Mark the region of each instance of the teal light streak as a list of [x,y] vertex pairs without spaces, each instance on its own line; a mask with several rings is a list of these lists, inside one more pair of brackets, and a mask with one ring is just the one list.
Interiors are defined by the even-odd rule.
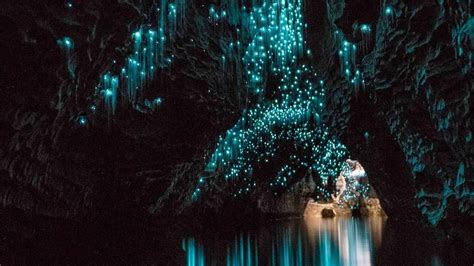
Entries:
[[193,238],[183,239],[182,246],[183,249],[186,253],[187,266],[204,266],[206,265],[205,260],[204,247]]
[[[165,50],[168,44],[173,42],[176,35],[176,30],[184,24],[186,0],[161,0],[158,6],[155,10],[157,20],[155,21],[156,27],[144,25],[131,34],[131,39],[133,43],[133,51],[125,60],[123,65],[119,68],[120,72],[115,74],[108,71],[102,75],[99,85],[99,94],[104,100],[104,107],[109,114],[114,114],[119,100],[124,104],[129,104],[134,107],[139,103],[143,104],[146,100],[143,96],[143,90],[148,88],[150,83],[154,78],[159,70],[169,66],[172,62],[171,57],[166,54]],[[153,102],[157,105],[162,105],[162,100]],[[108,78],[113,79],[113,84],[107,83]]]
[[371,31],[370,25],[366,24],[362,24],[360,27],[360,29],[363,33],[367,33]]
[[74,78],[75,76],[75,71],[76,67],[75,62],[71,59],[72,52],[74,48],[74,42],[72,38],[66,36],[61,39],[57,40],[57,43],[66,55],[67,61],[66,63],[67,67],[70,77]]
[[[325,106],[325,97],[326,89],[322,80],[317,79],[311,67],[301,63],[301,59],[311,55],[310,50],[305,50],[303,12],[303,0],[289,0],[285,1],[267,0],[259,4],[254,4],[250,9],[233,5],[233,1],[228,0],[222,2],[221,6],[209,6],[209,17],[216,23],[219,14],[225,12],[226,18],[219,17],[219,21],[226,19],[228,23],[236,26],[237,39],[230,42],[224,53],[223,66],[236,63],[242,66],[244,76],[243,83],[247,85],[249,92],[258,99],[256,105],[247,109],[238,123],[220,138],[216,149],[209,160],[206,169],[207,174],[223,170],[225,179],[237,183],[234,196],[248,194],[258,185],[253,178],[254,166],[267,163],[277,156],[280,149],[278,142],[295,142],[297,146],[308,151],[309,156],[303,157],[292,155],[288,163],[281,168],[276,177],[267,184],[276,193],[287,187],[299,168],[316,168],[325,181],[329,176],[335,176],[340,169],[340,164],[347,152],[344,146],[330,136],[327,130],[320,120]],[[279,80],[277,91],[281,96],[273,100],[265,99],[266,83],[269,77]],[[351,67],[355,63],[354,47],[346,41],[346,56],[351,58]],[[204,187],[198,183],[192,199],[197,198]],[[240,54],[244,54],[240,62],[232,62]]]

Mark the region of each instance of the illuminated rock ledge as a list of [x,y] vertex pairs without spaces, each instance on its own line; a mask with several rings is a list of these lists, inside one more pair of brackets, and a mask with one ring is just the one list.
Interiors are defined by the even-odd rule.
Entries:
[[[352,214],[351,209],[341,207],[334,203],[319,203],[313,200],[309,200],[306,206],[304,213],[304,218],[319,218],[323,217],[322,213],[324,209],[328,209],[334,211],[336,217],[339,216],[351,216]],[[382,208],[380,204],[379,199],[375,198],[370,198],[363,202],[363,206],[360,210],[360,214],[363,216],[386,216],[386,215]]]

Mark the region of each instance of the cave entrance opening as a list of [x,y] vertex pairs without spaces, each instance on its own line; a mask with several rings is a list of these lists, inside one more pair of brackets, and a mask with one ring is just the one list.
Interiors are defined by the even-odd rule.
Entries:
[[328,177],[325,181],[315,172],[309,172],[310,180],[314,181],[314,191],[307,201],[304,213],[304,217],[323,217],[346,216],[354,215],[369,216],[377,215],[380,216],[386,216],[380,204],[379,200],[375,191],[369,183],[368,175],[360,162],[356,160],[348,159],[343,164],[342,169],[338,176]]

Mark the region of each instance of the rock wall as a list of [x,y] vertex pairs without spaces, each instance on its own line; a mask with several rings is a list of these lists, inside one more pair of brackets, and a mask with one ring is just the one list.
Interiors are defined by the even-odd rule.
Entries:
[[[208,16],[209,1],[191,1],[184,27],[178,30],[176,41],[166,49],[176,57],[170,69],[163,70],[151,86],[150,97],[160,95],[164,101],[159,112],[148,114],[129,107],[119,109],[112,123],[101,113],[81,126],[80,117],[90,115],[91,98],[101,74],[115,63],[121,63],[132,48],[130,33],[140,25],[148,23],[152,1],[98,1],[76,2],[5,0],[0,11],[0,56],[0,210],[10,223],[2,223],[2,231],[7,243],[21,243],[52,232],[57,224],[69,224],[61,228],[74,232],[85,225],[95,225],[97,229],[87,235],[93,235],[111,221],[128,226],[132,224],[147,228],[160,227],[155,222],[200,210],[203,216],[209,209],[217,213],[233,200],[227,193],[227,185],[217,176],[211,180],[208,198],[198,206],[192,205],[191,194],[219,135],[235,123],[244,105],[242,87],[230,73],[223,74],[220,69],[220,43],[226,28],[216,30]],[[362,163],[389,217],[421,223],[429,222],[453,236],[455,227],[472,228],[473,179],[472,108],[473,83],[472,79],[473,25],[470,1],[381,1],[379,5],[371,1],[320,0],[306,2],[307,44],[313,50],[315,67],[323,75],[330,90],[324,121],[348,147],[352,156]],[[365,51],[357,54],[356,64],[363,74],[365,85],[355,88],[341,74],[338,56],[339,42],[336,32],[342,32],[351,43],[367,42]],[[265,200],[262,210],[285,212],[301,203],[301,192],[294,186],[292,191],[275,200]],[[371,25],[370,41],[362,39],[353,29],[355,21]],[[256,208],[262,190],[258,190],[243,207]],[[58,43],[66,37],[73,39],[73,49],[67,53]],[[288,205],[289,198],[297,200]]]
[[[389,216],[426,220],[433,224],[448,220],[467,219],[472,216],[473,195],[472,191],[473,147],[471,135],[473,119],[471,106],[473,89],[472,70],[472,35],[465,30],[472,24],[471,13],[472,6],[467,2],[452,2],[420,1],[416,3],[399,1],[383,1],[375,6],[372,1],[326,1],[326,12],[309,23],[309,28],[320,26],[321,30],[314,33],[314,40],[324,40],[313,43],[321,71],[326,73],[331,89],[326,119],[336,130],[350,150],[353,158],[357,158],[367,170],[371,183],[380,197],[383,206]],[[360,86],[351,85],[340,73],[341,63],[337,55],[340,48],[338,34],[342,33],[349,42],[365,49],[357,52],[356,65],[360,70],[365,82]],[[353,25],[370,24],[370,40],[362,38]]]
[[[71,243],[63,252],[69,254],[78,246],[91,246],[90,253],[114,250],[127,250],[127,238],[141,250],[129,258],[161,256],[167,252],[149,251],[145,246],[160,246],[156,241],[168,233],[156,232],[168,227],[167,232],[177,232],[177,223],[166,224],[191,202],[191,194],[197,181],[194,177],[202,170],[218,136],[234,123],[240,113],[238,90],[232,86],[232,75],[221,78],[219,41],[223,38],[207,18],[208,6],[189,7],[188,14],[191,19],[178,31],[176,41],[166,49],[174,55],[174,65],[161,71],[147,92],[150,97],[158,95],[164,99],[159,113],[144,113],[130,106],[120,107],[112,121],[103,113],[91,114],[92,96],[102,73],[115,64],[121,64],[131,49],[131,32],[141,25],[148,23],[152,1],[41,1],[6,1],[1,4],[0,56],[2,63],[0,67],[0,207],[2,222],[2,254],[18,259],[25,253],[14,253],[23,245],[54,247],[55,241]],[[74,47],[67,51],[61,45],[67,36]],[[122,240],[116,239],[117,228],[124,232]],[[90,241],[95,238],[104,245],[91,245]],[[171,250],[168,256],[178,257],[179,251]],[[58,235],[56,230],[66,232]],[[81,117],[87,118],[83,124]]]
[[310,178],[306,178],[308,179],[303,179],[293,186],[293,188],[289,191],[285,192],[281,195],[276,196],[270,193],[266,193],[259,195],[257,204],[260,211],[265,214],[270,215],[287,215],[292,216],[301,217],[305,211],[306,205],[307,203],[313,195],[316,187],[315,182]]

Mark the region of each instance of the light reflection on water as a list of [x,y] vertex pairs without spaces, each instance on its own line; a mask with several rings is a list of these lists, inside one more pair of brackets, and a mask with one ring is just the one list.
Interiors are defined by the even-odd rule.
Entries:
[[312,265],[374,265],[375,252],[382,242],[382,231],[385,221],[382,217],[375,216],[368,218],[341,217],[332,219],[315,218],[304,221],[296,220],[287,221],[263,227],[256,231],[240,232],[234,235],[220,235],[210,236],[203,239],[187,238],[183,240],[183,249],[186,253],[188,266],[214,265],[242,266],[265,265],[283,265],[287,266]]

